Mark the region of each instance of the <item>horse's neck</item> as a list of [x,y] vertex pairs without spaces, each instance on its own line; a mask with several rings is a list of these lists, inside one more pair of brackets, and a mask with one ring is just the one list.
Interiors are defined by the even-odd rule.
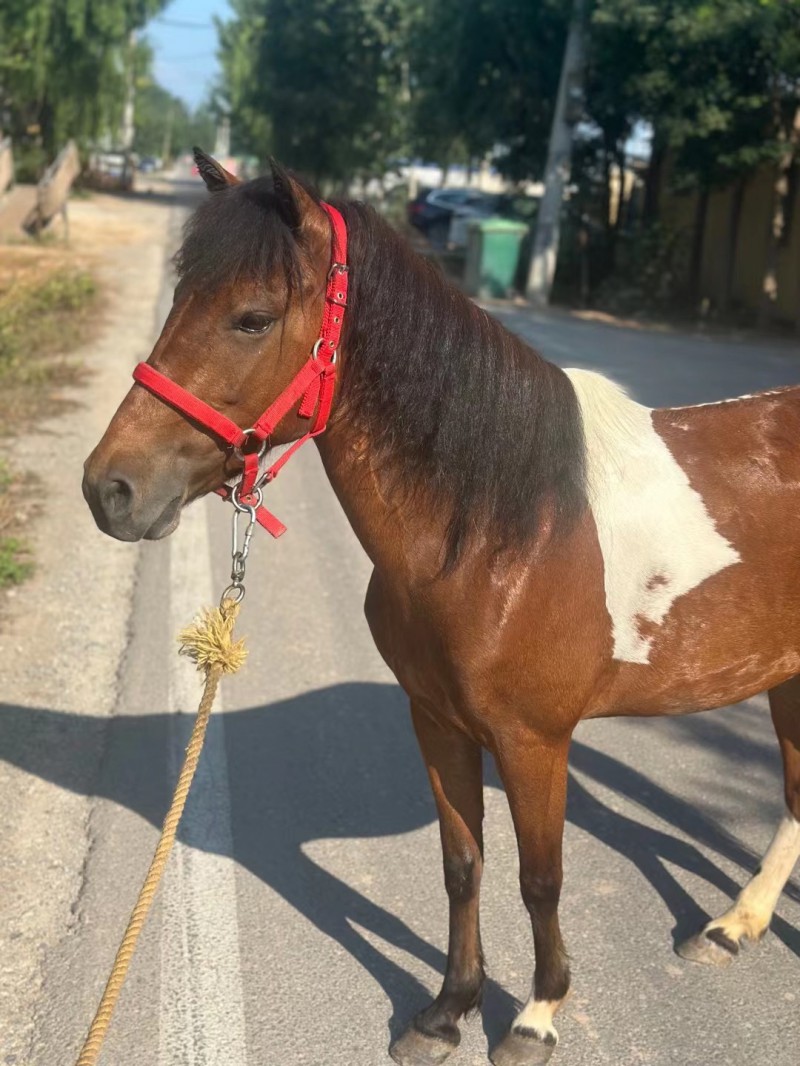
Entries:
[[350,425],[336,423],[316,440],[328,478],[359,541],[376,568],[390,572],[407,572],[412,569],[418,577],[433,576],[440,571],[447,518],[427,508],[423,492],[406,492],[389,463],[378,468],[370,461],[370,441],[353,431]]
[[388,557],[390,564],[434,575],[481,541],[474,533],[479,522],[498,545],[520,543],[532,534],[549,506],[564,527],[584,509],[583,446],[577,397],[566,376],[451,287],[380,221],[362,212],[352,223],[353,296],[341,383],[329,429],[318,442],[331,482],[365,550],[380,568]]

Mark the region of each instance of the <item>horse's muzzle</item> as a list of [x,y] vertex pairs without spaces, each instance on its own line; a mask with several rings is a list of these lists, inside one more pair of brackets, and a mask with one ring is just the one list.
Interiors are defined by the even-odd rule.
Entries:
[[119,470],[94,470],[93,456],[86,463],[83,484],[83,493],[98,527],[103,532],[121,541],[137,541],[143,539],[159,539],[172,533],[180,522],[180,512],[184,499],[183,492],[178,485],[165,485],[157,492],[142,493],[137,486],[136,479]]

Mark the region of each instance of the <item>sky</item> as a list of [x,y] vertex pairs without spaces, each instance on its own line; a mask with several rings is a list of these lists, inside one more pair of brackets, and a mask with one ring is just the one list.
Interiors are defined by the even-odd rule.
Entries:
[[155,52],[154,69],[156,79],[161,85],[193,107],[203,102],[219,69],[216,57],[217,37],[213,21],[214,16],[225,18],[231,14],[226,0],[173,0],[160,15],[149,23],[145,32]]

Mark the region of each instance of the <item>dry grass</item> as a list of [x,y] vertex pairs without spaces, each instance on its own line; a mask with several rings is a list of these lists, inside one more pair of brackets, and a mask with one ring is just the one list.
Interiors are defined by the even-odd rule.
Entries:
[[[70,355],[91,333],[97,288],[90,274],[66,261],[63,254],[50,254],[43,248],[19,248],[3,247],[0,271],[0,436],[9,436],[30,426],[39,417],[52,414],[65,403],[58,390],[79,380],[82,374],[81,364]],[[21,481],[0,455],[0,590],[22,583],[32,572],[33,564],[24,537],[24,528],[32,513],[29,478],[24,492]]]
[[24,493],[20,480],[13,475],[4,460],[0,459],[0,590],[10,586],[22,583],[33,572],[33,564],[24,541],[18,534],[34,510],[30,495]]
[[90,329],[96,293],[95,284],[89,273],[63,266],[43,272],[39,269],[19,271],[10,277],[0,277],[0,431],[7,435],[46,411],[52,413],[56,390],[80,379],[80,364],[68,356],[86,337]]

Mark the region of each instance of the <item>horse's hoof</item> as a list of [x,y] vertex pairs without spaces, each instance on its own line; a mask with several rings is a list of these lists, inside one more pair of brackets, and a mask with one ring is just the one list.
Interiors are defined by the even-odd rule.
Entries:
[[438,1066],[445,1061],[458,1045],[447,1041],[426,1035],[421,1032],[412,1025],[401,1037],[390,1046],[389,1053],[392,1059],[401,1066]]
[[676,947],[677,954],[686,960],[716,967],[725,967],[729,965],[739,952],[739,943],[728,938],[720,928],[706,931],[702,931]]
[[490,1060],[493,1066],[544,1066],[550,1059],[556,1046],[556,1035],[548,1034],[542,1037],[530,1030],[511,1030],[490,1055]]

